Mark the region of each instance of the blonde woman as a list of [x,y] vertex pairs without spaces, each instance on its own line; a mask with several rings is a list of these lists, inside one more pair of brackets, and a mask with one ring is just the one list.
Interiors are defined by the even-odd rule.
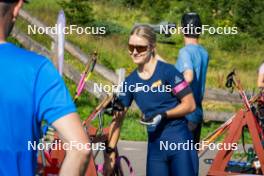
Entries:
[[[146,25],[140,25],[133,28],[130,35],[128,45],[128,51],[134,63],[137,67],[125,80],[123,84],[123,90],[120,94],[119,99],[127,109],[128,109],[134,99],[144,116],[141,123],[147,125],[148,135],[147,172],[146,176],[191,176],[198,175],[198,159],[196,151],[190,147],[184,149],[178,144],[189,143],[192,147],[192,136],[188,129],[185,115],[195,110],[195,102],[190,88],[187,82],[185,82],[183,76],[178,72],[174,66],[161,61],[156,52],[156,37],[152,28]],[[107,147],[108,157],[105,167],[105,172],[110,176],[115,160],[115,153],[113,152],[119,136],[120,128],[125,112],[120,112],[116,117],[111,127],[110,134],[111,138]]]

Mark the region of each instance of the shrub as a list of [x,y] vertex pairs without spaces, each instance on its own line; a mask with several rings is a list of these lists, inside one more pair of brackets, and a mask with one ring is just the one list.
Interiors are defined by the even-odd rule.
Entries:
[[106,27],[106,34],[104,35],[115,34],[125,34],[129,32],[123,27],[115,23],[107,21],[95,21],[90,24],[93,25],[95,27],[99,27],[103,26]]
[[68,21],[70,22],[70,24],[86,25],[94,21],[94,20],[92,16],[92,9],[89,4],[89,0],[72,0],[68,1],[64,0],[61,2],[59,2],[59,5],[63,8]]
[[257,44],[257,41],[255,40],[249,35],[245,33],[238,33],[240,34],[232,35],[225,35],[217,36],[218,40],[218,46],[221,50],[228,51],[235,51],[239,50],[242,51],[240,52],[245,51],[249,49],[252,48],[252,45]]

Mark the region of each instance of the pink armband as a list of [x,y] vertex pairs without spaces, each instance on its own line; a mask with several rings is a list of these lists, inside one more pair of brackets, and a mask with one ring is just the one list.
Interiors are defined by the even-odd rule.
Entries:
[[175,96],[177,94],[187,87],[188,87],[189,84],[185,81],[182,82],[173,88],[172,91],[174,94]]

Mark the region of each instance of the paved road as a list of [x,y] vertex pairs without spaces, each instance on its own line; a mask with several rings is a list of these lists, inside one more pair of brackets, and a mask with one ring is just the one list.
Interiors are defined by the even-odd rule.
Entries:
[[[136,176],[145,176],[145,172],[147,149],[147,143],[145,142],[125,141],[119,141],[118,146],[119,151],[120,155],[124,155],[127,156],[132,163],[132,165],[135,171]],[[203,162],[205,158],[210,158],[210,159],[214,157],[216,153],[216,151],[210,151],[208,152],[200,158],[200,162],[199,164],[200,166],[199,171],[199,175],[201,176],[205,176],[209,169],[210,165],[208,165]],[[239,147],[239,151],[242,151],[242,147],[240,145]],[[251,145],[247,145],[246,148],[247,148]]]
[[146,163],[147,147],[147,143],[145,142],[126,141],[119,141],[118,146],[119,154],[121,155],[125,155],[131,161],[133,169],[134,169],[135,173],[136,176],[145,176],[146,170],[145,172]]

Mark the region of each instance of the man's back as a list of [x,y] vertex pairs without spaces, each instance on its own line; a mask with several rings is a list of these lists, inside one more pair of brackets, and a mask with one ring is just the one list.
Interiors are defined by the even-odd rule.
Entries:
[[193,72],[193,79],[191,83],[191,87],[193,91],[194,97],[197,105],[197,109],[195,113],[197,113],[202,116],[202,107],[200,110],[199,108],[203,99],[205,88],[206,76],[209,58],[208,59],[208,54],[206,50],[200,45],[196,44],[197,45],[191,44],[189,44],[180,50],[178,59],[176,64],[176,68],[181,72],[183,72],[187,70],[192,70]]
[[64,85],[63,81],[52,64],[44,57],[17,47],[10,43],[0,44],[0,128],[0,138],[2,142],[0,142],[0,175],[32,175],[34,172],[36,164],[36,150],[33,150],[32,146],[34,141],[38,143],[40,136],[40,130],[42,119],[46,120],[50,125],[59,118],[76,110],[67,89]]

